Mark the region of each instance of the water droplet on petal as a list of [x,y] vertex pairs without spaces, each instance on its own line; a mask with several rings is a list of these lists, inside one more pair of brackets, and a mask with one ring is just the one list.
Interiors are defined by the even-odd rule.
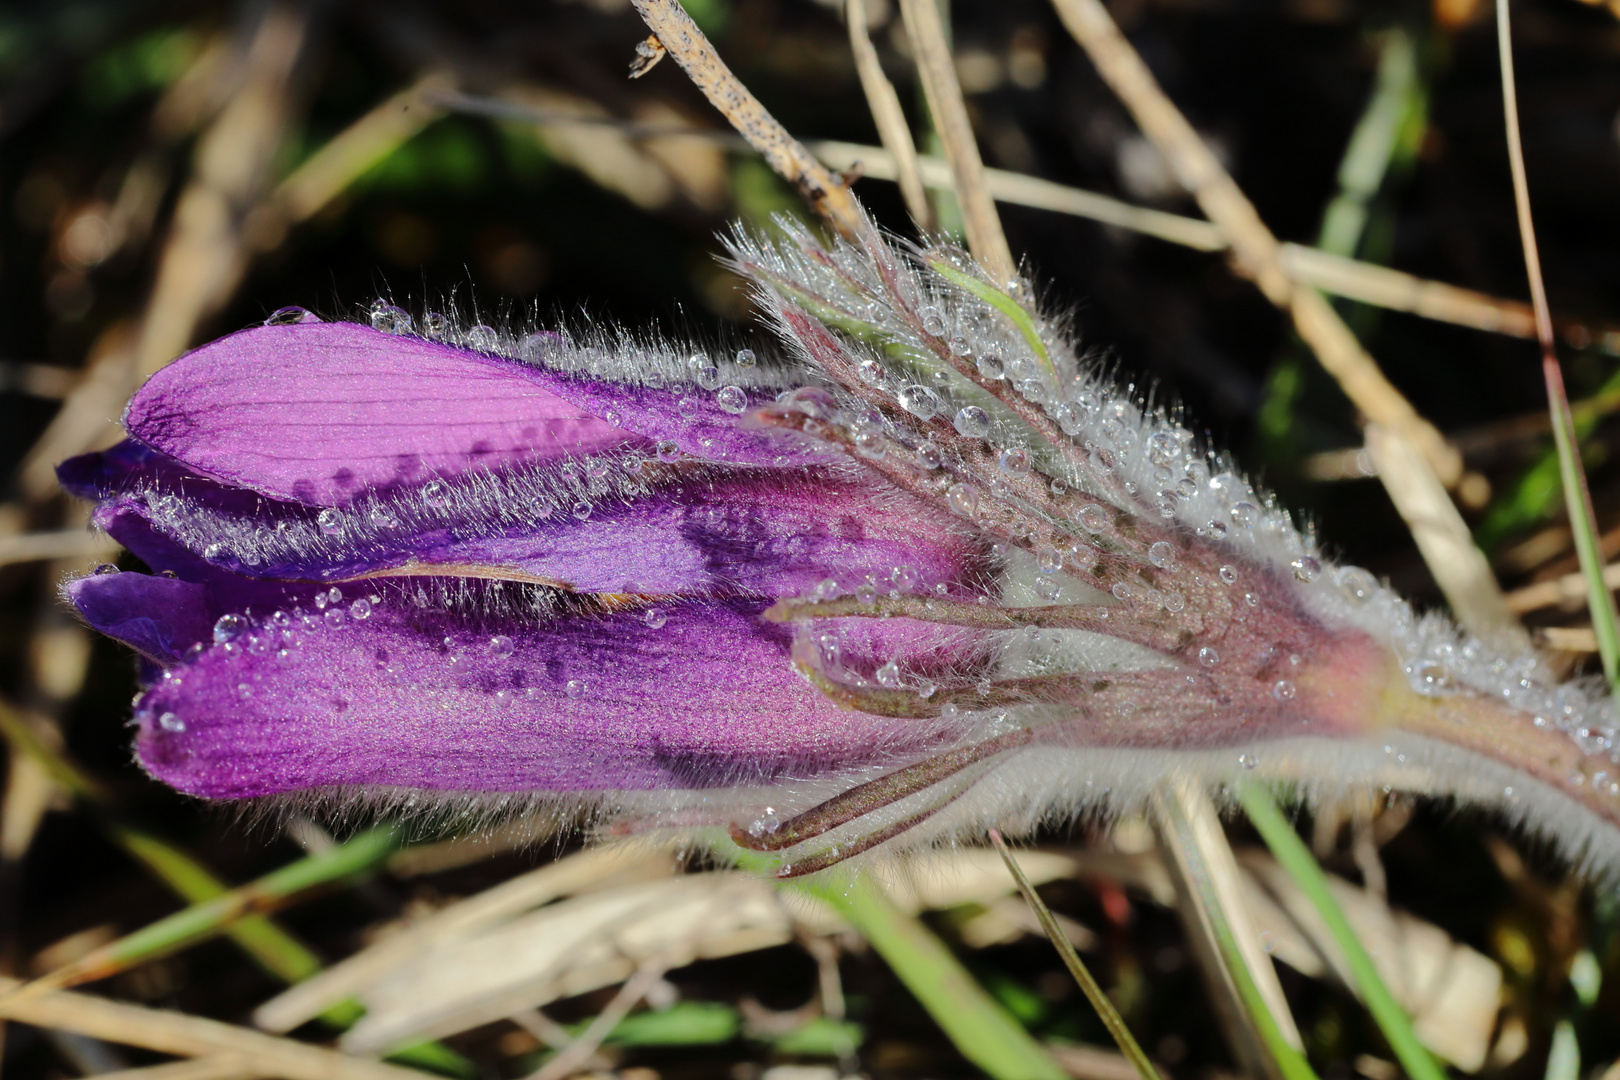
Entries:
[[1005,375],[1005,366],[1000,356],[994,352],[987,352],[978,357],[975,367],[979,375],[986,380],[995,381],[1002,379]]
[[353,619],[362,621],[368,618],[372,611],[372,602],[364,596],[355,600],[350,606],[349,613]]
[[401,335],[410,333],[414,325],[412,317],[403,309],[379,300],[372,305],[370,318],[373,329],[390,334]]
[[586,693],[588,689],[588,685],[584,680],[578,679],[569,679],[565,686],[565,692],[566,696],[572,699],[578,699],[583,697]]
[[1457,688],[1457,682],[1450,668],[1444,664],[1434,660],[1422,660],[1409,668],[1412,687],[1421,694],[1428,696],[1443,696],[1453,693]]
[[868,430],[861,432],[855,436],[854,445],[856,452],[862,457],[872,460],[880,460],[884,457],[886,450],[886,444],[881,435],[875,431]]
[[1166,467],[1178,461],[1181,455],[1181,442],[1173,432],[1159,431],[1150,436],[1147,441],[1147,450],[1150,461],[1156,465]]
[[1379,593],[1379,584],[1373,575],[1360,567],[1346,566],[1338,571],[1336,582],[1347,598],[1359,604],[1363,604],[1374,598]]
[[938,413],[942,405],[942,401],[934,391],[920,384],[908,384],[898,393],[898,401],[902,408],[923,420],[928,420]]
[[239,614],[227,614],[221,616],[215,623],[213,629],[213,639],[216,644],[222,644],[233,641],[249,629],[251,624],[247,618]]
[[450,491],[448,485],[440,480],[431,480],[422,487],[421,492],[424,503],[429,507],[435,509],[444,509],[448,505]]
[[1219,568],[1218,573],[1219,578],[1224,584],[1231,585],[1236,583],[1239,577],[1238,572],[1234,566],[1226,565]]
[[946,494],[947,503],[951,511],[961,516],[970,518],[974,516],[977,510],[979,498],[977,491],[965,484],[959,482],[951,485]]
[[1148,552],[1149,561],[1157,568],[1169,570],[1174,570],[1177,564],[1177,552],[1174,545],[1165,541],[1158,541],[1151,545]]
[[1089,531],[1095,534],[1101,534],[1108,526],[1108,514],[1101,506],[1094,504],[1088,504],[1081,509],[1076,516],[1080,524]]
[[747,408],[747,397],[745,393],[740,387],[733,385],[728,385],[721,388],[716,395],[716,402],[723,411],[734,415],[742,413]]
[[1020,475],[1028,472],[1030,467],[1029,453],[1023,447],[1009,447],[999,452],[998,463],[1002,471],[1015,475]]
[[451,331],[451,321],[441,313],[433,312],[424,313],[421,324],[422,335],[429,340],[442,342],[447,339]]
[[495,329],[487,325],[480,324],[474,326],[468,330],[464,337],[463,342],[466,348],[481,352],[494,352],[499,344],[499,335]]
[[1307,555],[1297,558],[1290,564],[1296,578],[1301,581],[1309,583],[1315,581],[1321,573],[1322,568],[1321,564],[1316,558]]
[[744,348],[737,352],[735,358],[735,363],[742,368],[752,368],[756,366],[756,353],[751,349]]
[[661,462],[672,463],[679,460],[682,456],[682,452],[677,443],[672,440],[662,440],[657,444],[656,455]]
[[1242,528],[1251,528],[1259,520],[1259,509],[1255,504],[1245,501],[1240,501],[1233,504],[1229,512],[1233,523]]
[[1042,578],[1035,583],[1035,592],[1042,600],[1051,601],[1057,600],[1061,593],[1061,586],[1057,580],[1050,578]]
[[503,659],[511,657],[515,651],[515,644],[513,639],[506,635],[495,635],[490,638],[488,644],[488,651],[492,656]]
[[920,313],[922,325],[924,332],[935,337],[942,336],[945,330],[945,321],[938,308],[931,306],[923,308]]
[[940,448],[932,442],[924,442],[918,446],[914,453],[917,463],[925,470],[932,471],[940,469],[944,463],[944,457]]
[[182,733],[187,729],[184,722],[175,712],[165,712],[158,717],[158,725],[163,731],[171,733]]
[[93,571],[93,575],[100,576],[119,573],[120,571],[116,564],[110,563],[101,563],[96,566]]
[[340,608],[336,607],[332,607],[325,611],[323,618],[327,627],[335,629],[341,626],[345,620],[345,612]]
[[339,511],[331,507],[321,510],[317,516],[317,524],[321,531],[329,536],[342,532],[344,527],[344,515]]
[[1290,701],[1296,697],[1297,691],[1294,683],[1288,680],[1279,680],[1272,686],[1272,696],[1279,701]]
[[717,389],[720,385],[720,378],[717,366],[710,362],[706,354],[699,353],[692,356],[688,361],[688,367],[695,382],[702,388],[708,390]]
[[1037,548],[1035,553],[1038,567],[1044,574],[1056,574],[1062,567],[1062,555],[1055,546],[1048,544],[1042,544]]
[[960,357],[969,355],[971,348],[966,339],[960,335],[956,335],[951,338],[949,342],[949,348],[952,355]]
[[898,665],[894,660],[890,660],[876,670],[875,676],[879,684],[885,688],[896,689],[902,685],[902,679]]
[[662,628],[668,621],[667,614],[659,608],[651,607],[643,611],[642,620],[646,626],[654,630]]
[[300,306],[285,306],[277,309],[264,319],[263,326],[279,326],[296,325],[308,323],[317,323],[322,321],[311,312]]
[[953,423],[958,433],[969,438],[981,438],[989,434],[991,427],[991,421],[987,412],[982,407],[970,405],[961,409],[956,413]]

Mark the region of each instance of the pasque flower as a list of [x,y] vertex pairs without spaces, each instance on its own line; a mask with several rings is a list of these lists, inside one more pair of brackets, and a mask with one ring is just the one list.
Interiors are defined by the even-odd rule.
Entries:
[[135,394],[119,446],[63,464],[62,483],[97,502],[95,520],[153,571],[91,573],[64,586],[86,621],[141,654],[136,753],[152,776],[204,798],[303,797],[455,811],[585,807],[630,827],[728,825],[743,845],[783,852],[784,873],[810,872],[895,837],[928,838],[987,823],[1016,828],[1050,814],[1128,806],[1177,768],[1217,781],[1256,772],[1304,780],[1311,791],[1390,782],[1499,806],[1558,837],[1573,852],[1620,865],[1620,778],[1611,708],[1576,686],[1554,687],[1535,656],[1502,656],[1411,608],[1362,569],[1333,566],[1285,511],[1163,410],[1112,384],[1018,282],[996,282],[954,249],[909,249],[877,237],[829,247],[789,226],[774,243],[737,237],[731,248],[782,348],[769,363],[744,350],[696,350],[615,331],[513,335],[377,305],[370,326],[319,321],[296,308],[181,357]]

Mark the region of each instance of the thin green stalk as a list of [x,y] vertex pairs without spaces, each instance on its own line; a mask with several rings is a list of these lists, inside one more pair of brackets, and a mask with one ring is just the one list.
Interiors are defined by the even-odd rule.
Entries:
[[1007,847],[999,831],[992,829],[988,835],[1016,882],[1023,897],[1035,913],[1044,931],[1124,1055],[1136,1069],[1142,1080],[1160,1080],[1159,1074],[1136,1040],[1118,1011],[1089,971],[1058,924],[1055,916],[1036,892]]
[[1519,123],[1511,42],[1511,27],[1507,0],[1497,0],[1498,41],[1507,141],[1517,215],[1530,290],[1563,486],[1576,549],[1588,589],[1589,611],[1607,682],[1611,689],[1620,689],[1620,616],[1613,594],[1604,582],[1601,545],[1556,348],[1531,211]]
[[[220,935],[248,917],[284,906],[312,889],[350,882],[373,873],[398,846],[397,833],[387,827],[371,830],[329,850],[309,855],[256,880],[194,904],[90,953],[79,960],[43,977],[40,982],[54,988],[63,988],[106,977]],[[171,873],[193,882],[192,892],[208,892],[197,888],[196,866],[177,863],[170,853],[154,850],[151,857],[171,862]],[[151,844],[149,836],[130,836],[128,843]],[[315,971],[286,973],[306,978]]]
[[1068,1075],[1026,1030],[981,987],[944,944],[922,922],[899,909],[866,876],[850,881],[803,879],[785,887],[797,889],[828,904],[866,938],[966,1057],[995,1080],[1060,1080]]
[[1312,903],[1344,956],[1355,987],[1410,1080],[1445,1080],[1445,1073],[1415,1035],[1410,1018],[1395,1000],[1329,889],[1326,875],[1264,786],[1253,783],[1240,783],[1236,793],[1249,818],[1277,860]]

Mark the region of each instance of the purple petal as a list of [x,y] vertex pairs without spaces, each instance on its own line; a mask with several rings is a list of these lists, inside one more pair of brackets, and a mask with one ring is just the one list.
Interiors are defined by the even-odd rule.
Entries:
[[214,615],[207,588],[199,583],[133,573],[108,573],[72,580],[63,587],[63,592],[91,627],[130,646],[155,663],[168,665],[178,660],[192,644],[205,640],[211,633]]
[[[668,440],[689,456],[761,464],[827,459],[827,452],[776,433],[747,429],[715,402],[714,394],[694,388],[654,389],[603,380],[339,322],[251,328],[199,348],[161,370],[135,394],[124,418],[131,436],[207,477],[269,496],[316,506],[346,506],[361,492],[452,477],[518,462],[550,461]],[[770,395],[749,391],[752,405],[764,404]]]
[[494,637],[390,599],[358,623],[350,613],[335,627],[312,615],[283,635],[266,626],[207,650],[194,662],[164,675],[137,707],[139,758],[152,775],[184,791],[208,797],[253,797],[304,789],[355,786],[477,792],[586,792],[706,787],[826,773],[910,759],[939,745],[945,734],[936,723],[890,720],[834,707],[787,663],[788,633],[747,610],[709,603],[670,608],[666,624],[637,612],[595,617],[566,617]]
[[206,476],[275,497],[317,505],[346,505],[358,491],[487,468],[507,462],[598,452],[636,438],[551,393],[536,370],[522,364],[344,323],[320,323],[247,329],[194,350],[158,372],[134,396],[124,418],[129,434]]

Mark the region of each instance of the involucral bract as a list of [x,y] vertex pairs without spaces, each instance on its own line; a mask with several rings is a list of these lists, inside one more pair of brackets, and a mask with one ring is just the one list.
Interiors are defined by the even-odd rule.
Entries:
[[63,587],[85,620],[141,655],[135,752],[149,774],[210,800],[285,797],[393,811],[496,814],[585,810],[622,829],[726,827],[743,846],[779,853],[782,874],[808,873],[869,850],[1136,806],[1169,773],[1192,773],[1216,786],[1247,775],[1292,779],[1309,796],[1384,784],[1499,808],[1601,869],[1620,868],[1620,770],[1612,705],[1577,685],[1557,686],[1534,655],[1502,655],[1412,608],[1363,569],[1333,565],[1285,511],[1164,409],[1148,407],[1080,356],[1063,323],[1036,307],[1027,281],[994,281],[959,251],[869,239],[830,247],[788,224],[774,241],[734,237],[731,260],[751,281],[778,348],[702,350],[616,330],[505,332],[376,304],[369,325],[322,321],[297,308],[184,355],[151,379],[128,405],[123,443],[61,465],[64,486],[97,502],[94,520],[150,568],[150,574],[100,569]]

